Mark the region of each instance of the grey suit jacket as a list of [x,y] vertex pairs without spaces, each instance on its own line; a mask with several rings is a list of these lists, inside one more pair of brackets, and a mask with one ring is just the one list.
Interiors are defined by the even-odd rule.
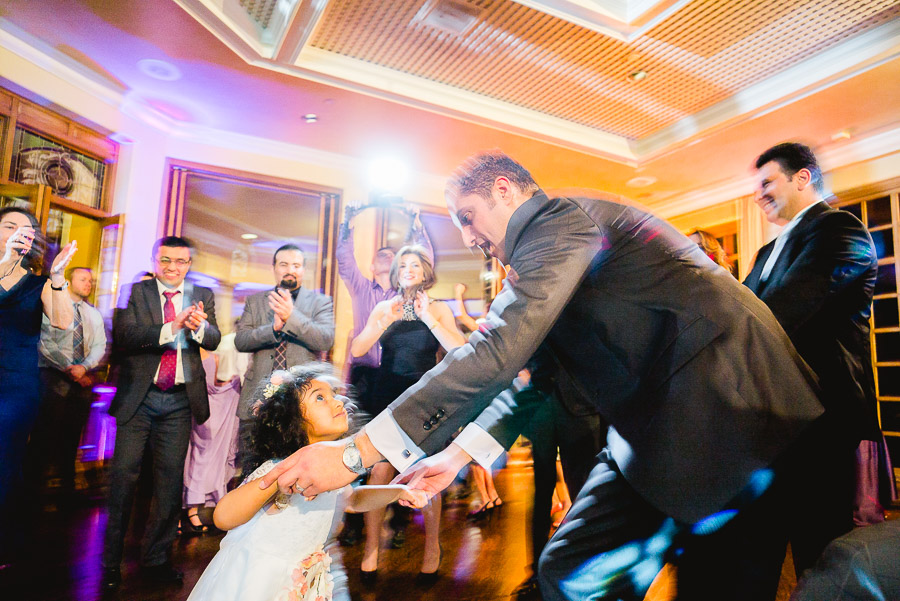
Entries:
[[[164,323],[156,279],[134,283],[126,309],[117,313],[114,325],[113,336],[116,357],[120,366],[116,394],[109,411],[120,424],[131,420],[152,384],[164,351],[170,346],[159,344],[160,331]],[[197,423],[204,423],[209,418],[209,408],[205,374],[199,352],[200,347],[212,351],[218,346],[221,336],[216,324],[214,294],[210,289],[194,285],[185,280],[183,306],[187,307],[194,302],[202,301],[208,318],[201,345],[186,335],[180,338],[182,353],[182,366],[192,414]]]
[[[268,291],[263,291],[248,297],[243,313],[237,326],[235,345],[238,351],[253,353],[250,365],[245,377],[238,408],[238,415],[242,420],[249,417],[248,410],[254,399],[256,388],[262,379],[269,376],[273,370],[275,350],[279,340],[273,329],[274,313],[268,305]],[[333,302],[331,297],[301,288],[294,302],[294,308],[282,331],[289,339],[286,353],[287,367],[316,360],[315,353],[330,350],[334,340],[334,325]]]
[[[453,431],[474,420],[512,380],[542,342],[583,398],[590,399],[610,425],[609,447],[627,481],[650,503],[676,519],[691,523],[720,509],[748,484],[752,473],[768,466],[823,410],[816,393],[816,380],[766,306],[728,273],[711,262],[699,248],[665,222],[621,199],[549,198],[540,191],[516,210],[509,224],[505,243],[512,270],[493,304],[485,326],[390,405],[395,420],[418,446],[430,454],[440,449]],[[504,413],[500,402],[480,416],[479,423],[490,432]]]

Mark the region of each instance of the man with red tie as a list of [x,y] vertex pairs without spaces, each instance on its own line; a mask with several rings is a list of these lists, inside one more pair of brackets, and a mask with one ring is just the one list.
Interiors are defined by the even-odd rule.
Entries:
[[187,240],[169,235],[157,241],[153,250],[155,278],[134,284],[127,307],[117,316],[113,331],[114,346],[121,366],[116,394],[109,411],[117,420],[115,451],[109,475],[108,519],[103,556],[103,588],[114,589],[121,583],[120,565],[135,489],[148,442],[153,454],[153,502],[141,549],[141,563],[145,576],[156,582],[182,584],[182,574],[173,568],[170,561],[171,545],[175,538],[181,506],[183,470],[193,418],[200,425],[209,417],[208,395],[199,349],[215,350],[221,337],[215,321],[213,291],[184,281],[191,264],[191,248]]

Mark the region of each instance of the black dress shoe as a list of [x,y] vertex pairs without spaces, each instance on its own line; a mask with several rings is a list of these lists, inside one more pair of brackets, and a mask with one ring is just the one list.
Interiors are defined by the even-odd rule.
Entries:
[[107,590],[112,590],[117,588],[120,586],[122,579],[120,569],[117,567],[113,568],[103,568],[101,583],[101,588]]
[[169,562],[155,566],[144,566],[141,571],[145,578],[158,584],[174,584],[179,586],[183,584],[183,573],[174,569]]

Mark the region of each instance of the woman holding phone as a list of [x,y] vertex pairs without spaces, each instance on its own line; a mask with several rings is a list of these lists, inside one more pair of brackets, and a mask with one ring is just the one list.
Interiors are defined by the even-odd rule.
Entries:
[[[435,284],[434,270],[425,249],[418,244],[402,247],[395,257],[390,270],[390,284],[399,291],[397,296],[376,305],[362,331],[351,343],[350,352],[355,357],[363,356],[376,342],[382,344],[382,361],[374,380],[369,410],[373,415],[378,413],[437,364],[437,354],[441,348],[449,351],[465,343],[465,339],[458,329],[451,310],[444,302],[431,300],[426,291]],[[425,527],[424,559],[418,582],[428,585],[437,578],[440,561],[439,531],[441,503],[439,495],[423,511]],[[364,583],[371,584],[376,576],[380,538],[384,509],[370,511],[366,515],[366,542],[361,569]],[[382,462],[374,465],[368,484],[386,484],[397,474],[390,463]]]
[[0,345],[0,546],[0,564],[8,563],[12,550],[20,547],[21,541],[8,528],[15,518],[10,506],[11,491],[20,479],[24,449],[40,404],[40,382],[38,366],[38,347],[41,329],[42,315],[46,315],[53,327],[65,329],[71,326],[73,319],[73,304],[66,290],[68,285],[63,274],[76,249],[75,240],[63,248],[54,260],[48,277],[35,275],[31,269],[39,264],[41,254],[36,242],[39,226],[34,215],[22,208],[8,207],[0,209]]

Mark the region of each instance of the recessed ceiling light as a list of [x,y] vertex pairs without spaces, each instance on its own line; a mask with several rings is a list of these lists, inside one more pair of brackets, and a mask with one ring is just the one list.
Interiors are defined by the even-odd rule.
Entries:
[[170,63],[161,60],[153,59],[141,59],[137,64],[140,71],[146,75],[152,78],[165,81],[175,81],[181,78],[180,70],[175,66]]
[[633,82],[639,82],[643,80],[647,77],[648,73],[645,70],[642,69],[631,72],[627,77]]
[[303,120],[307,123],[313,123],[317,122],[318,118],[317,114],[309,113],[303,116]]
[[629,187],[637,188],[646,187],[651,185],[657,182],[657,178],[650,176],[638,176],[627,181],[626,184]]
[[837,141],[843,139],[851,139],[851,134],[850,130],[846,129],[840,131],[836,133],[831,136],[832,141]]
[[246,233],[241,235],[241,238],[247,240],[253,240],[258,238],[258,235],[251,233]]

